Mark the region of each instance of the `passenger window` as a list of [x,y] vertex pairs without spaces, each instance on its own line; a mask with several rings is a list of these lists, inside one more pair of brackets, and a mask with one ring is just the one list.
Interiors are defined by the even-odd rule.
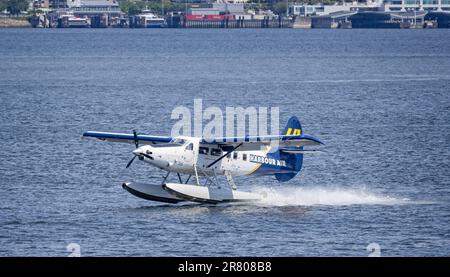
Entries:
[[204,147],[199,147],[199,154],[207,155],[208,153],[208,149],[210,148]]
[[247,154],[243,154],[243,160],[246,161],[247,159]]
[[234,152],[233,155],[233,159],[237,159],[238,157],[238,152]]
[[231,158],[231,153],[228,153],[226,157],[229,159]]
[[188,150],[193,150],[193,144],[191,143],[187,145],[185,149]]
[[212,148],[211,151],[211,155],[214,156],[221,156],[222,152],[220,149],[218,149]]

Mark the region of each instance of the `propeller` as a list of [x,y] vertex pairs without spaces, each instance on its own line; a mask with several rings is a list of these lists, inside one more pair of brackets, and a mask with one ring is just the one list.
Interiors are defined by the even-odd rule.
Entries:
[[[139,147],[139,142],[137,138],[137,134],[136,130],[133,130],[133,136],[136,149]],[[129,168],[137,156],[134,156],[128,163],[126,167],[127,168]]]
[[129,167],[137,156],[134,156],[128,163],[126,167],[127,169]]
[[137,134],[136,130],[133,130],[133,133],[134,141],[136,149],[139,147],[139,142],[137,138]]
[[[152,153],[147,151],[147,153],[137,152],[135,150],[133,154],[135,155],[128,163],[126,167],[127,168],[129,168],[137,156],[139,159],[140,160],[144,160],[144,156],[145,157],[151,160],[155,160],[154,159],[150,154],[152,154]],[[139,148],[139,142],[137,136],[136,130],[133,130],[133,137],[136,149],[138,148]]]

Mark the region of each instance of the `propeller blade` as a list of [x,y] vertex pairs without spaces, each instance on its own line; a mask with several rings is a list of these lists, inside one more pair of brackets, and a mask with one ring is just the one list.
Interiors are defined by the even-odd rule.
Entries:
[[126,167],[127,169],[129,167],[137,156],[134,156],[128,163]]
[[134,138],[135,146],[137,149],[139,147],[139,143],[138,142],[136,130],[133,130],[133,134]]
[[231,153],[240,147],[243,143],[241,142],[240,144],[233,148],[229,151],[224,154],[220,157],[208,165],[207,168],[209,168],[224,158],[229,154]]

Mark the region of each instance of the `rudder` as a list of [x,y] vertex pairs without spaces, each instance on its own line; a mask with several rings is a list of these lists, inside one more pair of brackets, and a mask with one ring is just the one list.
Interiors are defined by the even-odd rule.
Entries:
[[[280,182],[285,182],[290,180],[295,177],[302,168],[303,160],[303,154],[296,154],[280,153],[280,158],[285,159],[288,165],[292,165],[295,172],[291,173],[279,173],[275,174],[276,179]],[[301,124],[299,120],[296,116],[292,116],[288,121],[284,130],[283,135],[301,135],[303,132]]]

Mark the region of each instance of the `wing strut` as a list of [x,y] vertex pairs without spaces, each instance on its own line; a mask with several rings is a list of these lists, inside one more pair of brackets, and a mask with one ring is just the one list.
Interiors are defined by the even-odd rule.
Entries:
[[229,171],[225,171],[225,175],[228,183],[233,190],[236,190],[237,188],[232,176],[230,172]]
[[213,162],[208,165],[207,168],[208,168],[215,164],[221,160],[229,154],[234,151],[238,148],[244,143],[242,142],[235,147],[217,159]]

